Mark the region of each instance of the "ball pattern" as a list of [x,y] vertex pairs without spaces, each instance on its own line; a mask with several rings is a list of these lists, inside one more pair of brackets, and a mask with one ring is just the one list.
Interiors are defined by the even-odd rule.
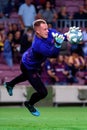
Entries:
[[74,44],[79,43],[82,41],[82,33],[80,29],[75,27],[76,28],[70,28],[69,33],[68,31],[69,35],[69,39],[70,43]]

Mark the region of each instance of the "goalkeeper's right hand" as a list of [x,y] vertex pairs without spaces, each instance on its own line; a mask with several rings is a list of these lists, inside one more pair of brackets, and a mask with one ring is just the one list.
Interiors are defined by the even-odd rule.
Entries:
[[55,41],[55,47],[60,48],[65,38],[66,37],[62,34],[60,34],[52,32],[52,35]]

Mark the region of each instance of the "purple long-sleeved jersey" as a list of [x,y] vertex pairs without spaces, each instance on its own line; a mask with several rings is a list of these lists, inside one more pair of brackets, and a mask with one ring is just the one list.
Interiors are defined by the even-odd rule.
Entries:
[[57,31],[53,29],[49,29],[48,36],[48,38],[40,38],[35,35],[34,38],[33,43],[32,41],[32,46],[23,54],[22,58],[22,62],[25,66],[27,69],[32,70],[38,70],[41,66],[41,64],[45,61],[47,57],[51,58],[52,57],[57,57],[59,53],[60,48],[56,48],[54,43],[54,39],[52,35],[52,32],[60,34],[59,33],[58,31],[57,33]]

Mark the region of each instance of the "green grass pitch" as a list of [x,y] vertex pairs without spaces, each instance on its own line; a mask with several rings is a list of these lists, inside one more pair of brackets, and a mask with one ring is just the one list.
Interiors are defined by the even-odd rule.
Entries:
[[38,107],[39,110],[41,114],[39,117],[35,117],[29,113],[27,109],[24,107],[0,107],[0,130],[87,130],[87,108],[85,107]]

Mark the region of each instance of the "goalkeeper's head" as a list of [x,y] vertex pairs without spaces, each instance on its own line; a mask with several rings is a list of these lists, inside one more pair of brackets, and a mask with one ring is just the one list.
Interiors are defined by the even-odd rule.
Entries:
[[45,20],[41,19],[38,19],[34,21],[33,24],[33,28],[37,36],[43,38],[48,38],[48,34],[49,30],[48,32],[48,26]]

